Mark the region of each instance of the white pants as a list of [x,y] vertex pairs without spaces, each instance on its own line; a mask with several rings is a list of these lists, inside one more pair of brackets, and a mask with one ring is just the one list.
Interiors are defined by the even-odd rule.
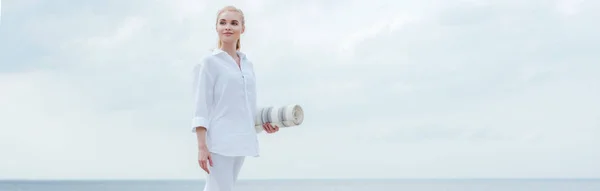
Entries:
[[225,156],[214,153],[211,153],[213,164],[212,168],[209,164],[209,173],[206,178],[206,182],[205,184],[204,191],[233,191],[234,184],[236,183],[239,173],[244,161],[245,157],[243,156]]

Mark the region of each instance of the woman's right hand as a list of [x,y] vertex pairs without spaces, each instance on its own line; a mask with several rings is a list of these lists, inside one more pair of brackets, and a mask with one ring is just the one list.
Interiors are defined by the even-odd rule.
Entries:
[[213,164],[211,155],[206,146],[202,146],[199,148],[198,155],[198,161],[201,168],[209,174],[210,174],[210,172],[208,166],[209,164],[212,168]]

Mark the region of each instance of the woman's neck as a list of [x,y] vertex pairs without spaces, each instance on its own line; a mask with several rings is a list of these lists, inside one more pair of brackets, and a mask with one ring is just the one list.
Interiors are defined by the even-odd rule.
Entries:
[[237,52],[235,46],[237,45],[233,44],[223,44],[221,48],[221,50],[222,50],[228,54],[232,57],[235,58],[237,58]]

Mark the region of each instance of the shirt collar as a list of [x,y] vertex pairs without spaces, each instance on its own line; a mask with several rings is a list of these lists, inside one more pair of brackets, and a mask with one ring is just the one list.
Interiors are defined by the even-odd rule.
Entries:
[[[227,54],[227,53],[223,51],[223,50],[219,48],[215,48],[212,52],[213,55]],[[240,51],[236,51],[236,52],[240,57],[240,59],[244,59],[246,57],[245,53],[244,53]]]

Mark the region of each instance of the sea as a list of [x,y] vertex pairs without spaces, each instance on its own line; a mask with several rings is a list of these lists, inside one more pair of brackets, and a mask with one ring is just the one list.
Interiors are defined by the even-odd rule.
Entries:
[[[422,180],[403,179],[399,180],[239,180],[234,191],[368,191],[483,191],[600,191],[600,179],[464,179]],[[0,180],[0,191],[202,191],[205,183],[201,180]]]

